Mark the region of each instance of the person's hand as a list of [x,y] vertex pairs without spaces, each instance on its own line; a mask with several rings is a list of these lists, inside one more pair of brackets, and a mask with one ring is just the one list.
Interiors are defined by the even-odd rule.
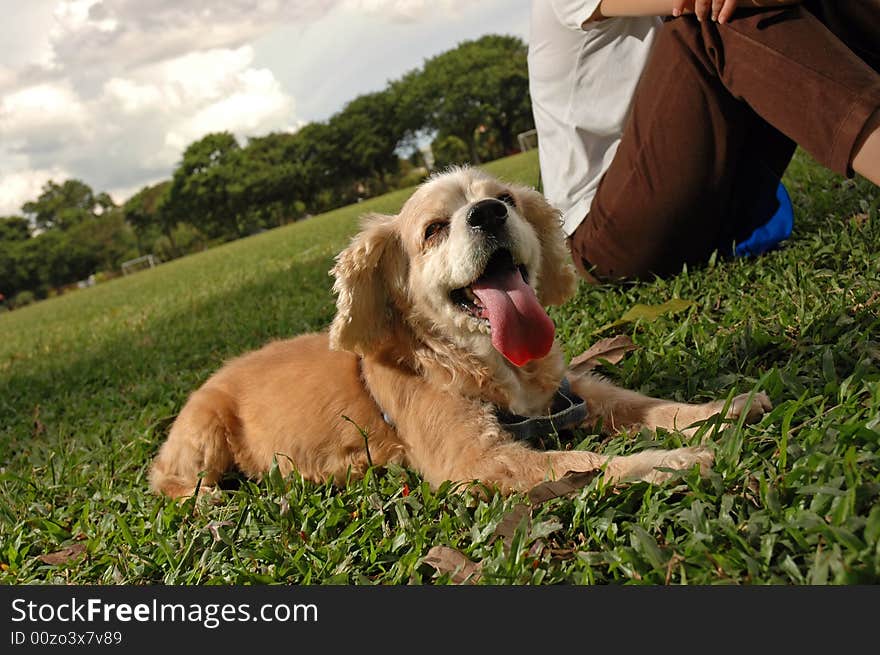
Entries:
[[738,0],[713,0],[712,5],[712,20],[722,24],[728,21],[735,11],[738,5]]
[[726,23],[733,14],[738,4],[738,0],[673,0],[672,15],[677,17],[686,11],[691,12],[696,16],[699,21],[707,20],[711,17],[712,20],[720,23]]

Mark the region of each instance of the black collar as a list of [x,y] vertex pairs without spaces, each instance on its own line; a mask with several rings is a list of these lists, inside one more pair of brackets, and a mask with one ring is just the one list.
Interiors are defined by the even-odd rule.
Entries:
[[571,391],[569,380],[563,378],[560,387],[555,393],[547,415],[529,417],[512,414],[496,408],[496,416],[501,426],[510,433],[518,440],[533,442],[552,434],[577,427],[583,422],[587,415],[586,401]]

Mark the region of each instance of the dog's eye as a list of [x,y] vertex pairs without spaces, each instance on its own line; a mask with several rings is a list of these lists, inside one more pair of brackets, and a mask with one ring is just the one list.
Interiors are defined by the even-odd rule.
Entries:
[[496,199],[501,201],[510,206],[516,207],[516,204],[515,200],[510,193],[504,192],[497,196]]
[[423,240],[428,241],[435,237],[447,229],[449,224],[448,221],[436,221],[431,223],[426,227]]

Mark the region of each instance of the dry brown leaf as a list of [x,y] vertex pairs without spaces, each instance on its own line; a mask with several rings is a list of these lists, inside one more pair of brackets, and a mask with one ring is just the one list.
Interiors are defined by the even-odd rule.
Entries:
[[627,335],[617,335],[617,336],[604,339],[597,342],[581,354],[571,360],[569,370],[576,372],[586,372],[598,366],[603,359],[614,365],[622,360],[625,354],[638,348]]
[[568,472],[562,479],[541,483],[532,488],[528,493],[529,504],[519,503],[500,520],[493,534],[493,539],[502,538],[506,551],[518,527],[525,521],[528,528],[531,529],[531,515],[532,509],[551,499],[570,494],[581,489],[586,486],[595,478],[599,471],[583,472]]
[[537,539],[532,545],[529,549],[528,553],[531,557],[535,558],[539,558],[544,552],[547,547],[545,541],[542,539]]
[[527,494],[532,506],[537,506],[551,499],[567,495],[577,491],[588,485],[600,472],[598,469],[593,471],[577,472],[568,472],[564,477],[557,480],[544,482],[532,488]]
[[866,301],[862,303],[858,303],[851,307],[851,313],[856,314],[872,307],[880,301],[880,292],[874,292]]
[[481,564],[474,562],[461,552],[453,548],[445,546],[433,546],[422,561],[441,573],[449,573],[451,581],[456,584],[475,584],[481,578]]
[[212,535],[214,541],[218,542],[223,540],[219,530],[221,528],[231,527],[235,525],[232,521],[210,521],[206,527]]
[[502,538],[506,549],[510,543],[516,530],[524,520],[530,523],[531,511],[530,506],[519,502],[512,510],[505,514],[499,522],[493,534],[493,538]]
[[[570,494],[579,490],[588,485],[602,471],[595,470],[583,472],[570,471],[561,479],[542,483],[532,488],[528,493],[529,504],[519,503],[500,520],[493,534],[493,539],[502,538],[506,552],[517,529],[525,520],[530,529],[532,509],[551,499]],[[449,573],[453,583],[460,584],[466,583],[471,584],[478,582],[482,574],[482,564],[474,562],[458,550],[445,546],[433,546],[422,561],[441,573]],[[540,556],[547,547],[543,539],[537,539],[530,548],[530,554],[535,557]],[[557,523],[555,528],[562,527]]]
[[52,553],[41,555],[37,557],[43,563],[51,565],[58,565],[67,563],[75,559],[85,552],[87,548],[86,543],[77,543],[61,549]]

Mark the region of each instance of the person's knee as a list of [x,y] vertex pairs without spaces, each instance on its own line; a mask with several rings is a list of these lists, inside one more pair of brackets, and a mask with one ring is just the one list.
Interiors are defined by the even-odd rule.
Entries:
[[657,37],[656,49],[658,45],[662,45],[666,48],[671,47],[677,50],[697,50],[702,43],[702,25],[693,16],[683,16],[665,22]]
[[718,247],[717,235],[693,225],[688,229],[671,229],[662,233],[630,233],[625,237],[616,238],[612,233],[596,229],[578,229],[569,241],[572,256],[576,267],[583,278],[591,282],[612,282],[628,280],[652,280],[658,277],[668,277],[678,274],[685,265],[698,267],[706,263]]
[[589,283],[615,282],[630,279],[652,279],[662,260],[649,248],[626,248],[610,247],[602,243],[601,235],[594,234],[589,236],[576,232],[569,241],[573,262],[581,277]]

